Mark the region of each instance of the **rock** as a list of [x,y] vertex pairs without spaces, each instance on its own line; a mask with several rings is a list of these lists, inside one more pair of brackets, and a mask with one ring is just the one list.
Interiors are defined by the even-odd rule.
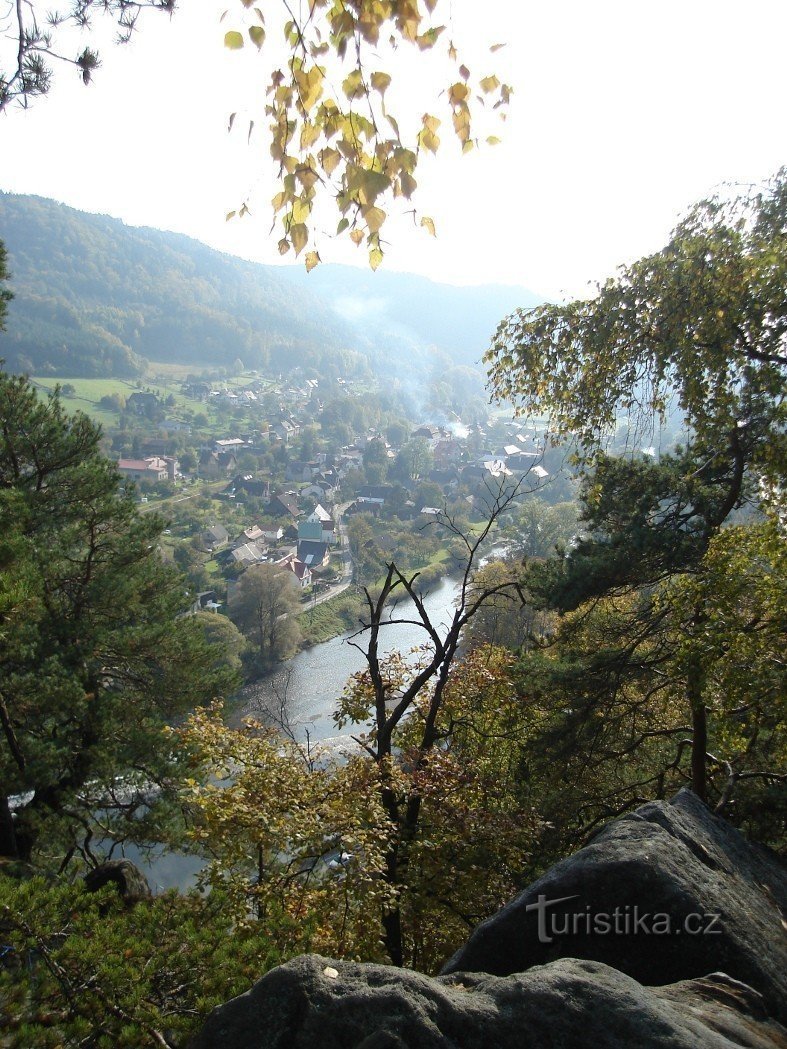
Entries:
[[[787,1022],[787,870],[771,852],[749,844],[737,830],[709,810],[692,792],[683,790],[670,801],[649,803],[608,825],[582,850],[556,865],[506,907],[479,926],[444,968],[444,974],[468,970],[506,976],[563,957],[591,959],[617,969],[645,985],[671,984],[717,971],[756,989],[782,1022]],[[617,909],[617,931],[604,931],[601,919],[608,915],[613,921]],[[657,932],[654,915],[663,916]]]
[[84,879],[86,889],[90,892],[97,891],[109,882],[114,883],[122,900],[130,906],[140,901],[151,897],[151,892],[148,881],[145,876],[134,863],[126,859],[107,861],[87,873]]
[[[565,959],[506,977],[466,972],[432,979],[408,970],[304,956],[271,971],[248,992],[215,1010],[189,1049],[475,1049],[629,1049],[633,1046],[651,1049],[732,1049],[733,1045],[757,1049],[785,1049],[787,1030],[768,1018],[759,994],[721,974],[659,988],[645,988],[629,977],[595,961]],[[328,968],[338,971],[337,978],[325,977]]]

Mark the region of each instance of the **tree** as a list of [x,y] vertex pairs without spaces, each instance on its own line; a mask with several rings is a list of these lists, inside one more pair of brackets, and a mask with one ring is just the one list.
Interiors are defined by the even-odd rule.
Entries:
[[240,672],[242,664],[242,658],[248,647],[246,640],[236,626],[227,616],[209,612],[198,612],[195,617],[202,629],[206,639],[214,653],[218,665],[227,667],[236,673]]
[[7,253],[4,244],[0,240],[0,330],[4,330],[8,306],[8,302],[13,298],[12,294],[6,285],[10,275],[7,268]]
[[171,13],[175,7],[175,0],[71,0],[71,10],[64,14],[51,10],[42,11],[33,4],[16,4],[14,15],[14,31],[17,43],[14,63],[8,71],[0,70],[0,112],[15,102],[27,107],[33,99],[49,92],[53,75],[52,60],[75,66],[85,84],[89,84],[100,64],[98,53],[88,47],[74,54],[66,54],[60,51],[57,41],[57,30],[66,25],[88,28],[95,13],[109,14],[115,19],[118,29],[118,42],[127,42],[135,29],[141,13],[147,8]]
[[426,439],[422,437],[416,437],[406,442],[401,448],[397,458],[397,466],[401,474],[409,480],[417,480],[426,476],[432,468],[434,459],[432,452]]
[[[233,915],[219,887],[207,897],[196,892],[180,895],[170,892],[128,906],[111,886],[90,894],[83,885],[37,877],[20,881],[0,874],[0,922],[5,946],[0,982],[3,1012],[0,1024],[7,1045],[30,1047],[65,1045],[115,1046],[119,1049],[173,1049],[184,1044],[197,1031],[212,1008],[247,989],[252,981],[284,959],[265,928],[249,920],[227,932]],[[291,943],[308,947],[308,926],[289,925]],[[276,930],[281,937],[287,921],[280,915]]]
[[[436,625],[430,619],[418,581],[418,573],[407,577],[394,563],[388,564],[382,588],[375,595],[365,589],[366,614],[354,645],[363,653],[368,668],[356,677],[356,687],[347,690],[338,723],[371,726],[358,740],[379,770],[379,797],[390,827],[389,845],[385,857],[385,881],[394,891],[394,900],[382,913],[383,939],[389,957],[396,966],[404,963],[406,949],[400,894],[408,883],[409,866],[418,837],[424,796],[420,780],[437,756],[444,737],[441,721],[451,674],[465,628],[488,601],[503,593],[524,599],[517,581],[507,576],[482,587],[472,585],[481,550],[500,517],[519,496],[538,485],[525,475],[517,485],[489,492],[488,515],[485,524],[473,534],[459,533],[449,514],[442,514],[442,523],[464,546],[466,557],[458,585],[454,614],[448,624]],[[423,655],[411,670],[381,658],[380,646],[387,624],[408,623],[424,631]],[[418,713],[416,736],[408,750],[407,776],[400,782],[395,756],[405,719],[417,709]],[[412,602],[412,612],[398,612],[397,603],[403,597]]]
[[147,829],[140,805],[151,805],[155,786],[166,788],[180,766],[163,733],[166,722],[188,707],[214,697],[231,684],[231,675],[217,671],[197,624],[177,617],[183,608],[183,582],[178,573],[163,566],[156,545],[163,523],[155,514],[138,515],[132,495],[123,491],[115,468],[99,451],[100,431],[85,415],[66,416],[56,395],[41,402],[27,379],[0,374],[0,629],[0,855],[21,858],[74,852],[77,829],[84,831],[81,847],[89,859],[92,836],[127,835],[145,840]]
[[[426,0],[426,13],[414,0],[359,0],[350,6],[315,0],[301,14],[285,1],[266,11],[242,0],[224,37],[224,46],[235,52],[248,44],[262,50],[268,33],[284,39],[286,57],[269,73],[264,114],[248,122],[249,139],[255,126],[267,125],[270,153],[279,165],[280,187],[271,203],[281,223],[280,253],[302,253],[318,223],[313,213],[319,196],[332,201],[338,216],[337,235],[346,233],[356,245],[366,242],[370,265],[375,269],[384,258],[381,231],[387,217],[386,207],[398,199],[409,202],[417,189],[416,175],[422,155],[439,150],[441,118],[428,110],[414,122],[392,102],[398,90],[396,73],[380,68],[381,61],[394,63],[391,53],[398,47],[416,47],[420,53],[443,50],[451,70],[440,99],[462,151],[467,153],[483,139],[491,145],[498,141],[480,117],[483,109],[497,122],[508,106],[512,89],[487,69],[478,78],[470,73],[436,16],[441,0]],[[41,9],[40,3],[14,5],[15,59],[11,69],[0,72],[0,110],[15,102],[25,105],[50,91],[53,59],[73,65],[88,84],[101,63],[98,54],[88,46],[74,56],[62,52],[57,31],[65,24],[87,27],[96,13],[107,13],[117,20],[120,41],[128,41],[145,9],[173,12],[176,0],[73,0],[67,14]],[[307,271],[321,261],[317,249],[305,255]],[[419,225],[435,236],[434,221],[424,214]],[[245,202],[226,217],[243,216],[249,209]],[[236,113],[228,119],[232,129]]]
[[749,467],[770,482],[769,495],[776,498],[786,469],[785,400],[787,309],[783,292],[787,284],[787,169],[780,171],[762,191],[729,202],[714,198],[697,204],[677,227],[665,249],[626,268],[599,288],[596,298],[516,313],[501,323],[487,357],[494,394],[517,402],[522,411],[549,415],[557,433],[573,432],[587,448],[615,429],[618,413],[664,412],[671,396],[677,400],[696,448],[701,445],[708,455],[735,461],[741,474]]
[[300,637],[296,616],[299,606],[291,572],[275,565],[262,564],[247,569],[239,579],[236,593],[230,604],[230,616],[252,644],[256,646],[261,663],[266,666],[285,659],[295,651]]
[[[488,355],[496,394],[514,398],[523,410],[550,414],[557,433],[572,431],[578,438],[585,477],[584,514],[590,536],[564,564],[550,601],[564,611],[604,595],[633,594],[627,630],[619,620],[614,642],[587,656],[593,664],[604,651],[607,674],[641,673],[644,652],[670,647],[669,664],[681,682],[684,715],[690,718],[691,783],[701,798],[707,795],[709,710],[706,669],[694,642],[683,646],[690,657],[676,660],[676,631],[699,643],[712,610],[712,599],[700,587],[694,608],[677,623],[665,596],[665,587],[688,576],[703,579],[706,555],[733,513],[750,504],[778,513],[783,507],[787,469],[785,424],[787,301],[787,171],[781,171],[763,191],[735,201],[708,200],[696,206],[678,227],[666,249],[627,268],[600,288],[596,299],[518,313],[501,325]],[[606,457],[599,449],[605,436],[613,432],[619,412],[664,412],[672,395],[686,419],[689,445],[656,463]],[[655,676],[657,663],[646,660]]]

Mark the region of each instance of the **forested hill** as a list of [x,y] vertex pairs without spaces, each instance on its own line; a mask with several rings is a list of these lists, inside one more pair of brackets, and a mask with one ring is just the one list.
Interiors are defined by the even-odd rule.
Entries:
[[394,360],[406,375],[428,372],[435,359],[425,351],[436,348],[457,364],[477,363],[503,313],[536,300],[521,288],[458,289],[408,275],[325,266],[306,276],[302,267],[276,267],[242,261],[181,235],[130,226],[110,217],[84,213],[44,198],[0,193],[0,237],[8,251],[13,294],[6,333],[0,334],[0,354],[10,370],[66,376],[133,376],[145,370],[145,360],[231,368],[238,359],[247,367],[284,371],[296,361],[323,373],[354,371],[368,362],[374,370],[390,371]]
[[308,354],[317,365],[320,354],[352,346],[354,335],[329,308],[322,306],[308,290],[293,288],[274,268],[255,265],[221,253],[183,236],[130,226],[109,217],[83,213],[42,198],[2,194],[0,198],[0,235],[8,252],[14,298],[9,310],[7,334],[0,336],[0,352],[11,370],[68,375],[132,375],[141,371],[140,358],[207,366],[231,366],[237,358],[250,368],[292,360],[293,350]]

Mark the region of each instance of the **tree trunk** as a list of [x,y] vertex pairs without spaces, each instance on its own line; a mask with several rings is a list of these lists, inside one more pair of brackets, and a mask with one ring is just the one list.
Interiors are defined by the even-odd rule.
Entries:
[[687,680],[687,698],[690,705],[692,720],[691,782],[694,793],[702,800],[707,802],[707,760],[708,738],[707,708],[703,701],[702,688],[702,671],[696,660],[689,669]]
[[13,818],[10,808],[8,796],[0,794],[0,856],[7,859],[16,860],[20,859]]

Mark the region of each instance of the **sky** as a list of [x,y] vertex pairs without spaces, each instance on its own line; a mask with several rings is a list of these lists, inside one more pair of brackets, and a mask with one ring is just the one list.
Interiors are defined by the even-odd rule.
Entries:
[[[783,48],[787,33],[787,5],[781,0],[548,0],[441,0],[438,8],[469,68],[497,73],[515,89],[501,144],[462,157],[447,133],[441,154],[420,168],[418,206],[436,222],[435,240],[404,215],[385,224],[388,244],[384,266],[454,284],[513,283],[552,298],[584,295],[619,266],[660,248],[688,206],[725,183],[760,183],[787,161],[787,129]],[[0,116],[0,190],[46,196],[83,210],[108,214],[127,222],[185,233],[231,254],[279,264],[269,202],[277,189],[264,138],[256,132],[247,144],[248,118],[263,126],[265,69],[276,53],[230,52],[221,46],[226,29],[233,27],[241,0],[182,0],[174,18],[151,14],[128,46],[101,46],[103,65],[92,87],[84,88],[71,68],[60,69],[50,97]],[[419,118],[439,80],[417,53],[400,53],[392,68],[402,109]],[[323,260],[367,266],[362,249],[323,234],[317,244]],[[224,215],[248,200],[252,216],[227,222]],[[238,112],[233,133],[226,131],[230,112]],[[503,42],[506,47],[490,55],[489,45]]]

